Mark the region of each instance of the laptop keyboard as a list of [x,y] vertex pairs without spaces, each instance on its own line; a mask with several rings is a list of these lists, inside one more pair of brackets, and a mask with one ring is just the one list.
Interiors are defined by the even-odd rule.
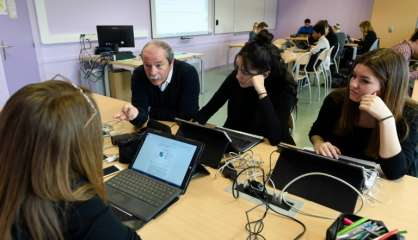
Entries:
[[108,181],[107,184],[135,198],[139,199],[148,203],[155,206],[161,206],[167,199],[171,195],[175,192],[175,189],[164,183],[156,181],[149,177],[138,174],[133,171],[128,170],[120,173]]

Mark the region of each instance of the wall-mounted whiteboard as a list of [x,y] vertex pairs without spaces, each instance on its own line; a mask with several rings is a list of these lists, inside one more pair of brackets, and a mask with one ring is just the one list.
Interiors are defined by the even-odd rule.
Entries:
[[125,0],[121,1],[111,0],[70,0],[34,0],[41,41],[44,44],[75,42],[79,41],[80,34],[87,34],[90,39],[96,39],[96,25],[134,25],[134,37],[145,37],[148,35],[149,21],[143,21],[144,18],[138,16],[148,16],[149,12],[147,0]]
[[213,0],[151,0],[151,14],[152,36],[153,38],[157,38],[181,36],[186,36],[207,34],[211,34],[213,14]]
[[238,32],[251,31],[254,22],[264,21],[268,24],[270,29],[274,29],[276,24],[277,12],[277,0],[215,0],[215,17],[214,21],[215,29],[215,33],[223,33]]

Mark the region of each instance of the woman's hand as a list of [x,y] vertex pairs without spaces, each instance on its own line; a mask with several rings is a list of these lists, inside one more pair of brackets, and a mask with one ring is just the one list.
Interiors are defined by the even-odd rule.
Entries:
[[341,152],[337,147],[333,145],[329,142],[319,142],[313,145],[316,153],[321,155],[333,158],[338,159],[341,154]]
[[261,99],[263,98],[268,95],[264,84],[265,76],[261,74],[260,74],[252,77],[251,80],[252,84],[258,95],[260,100]]
[[361,100],[360,103],[359,109],[366,112],[379,121],[389,116],[392,116],[392,113],[381,98],[374,93],[375,94],[368,95],[364,95]]

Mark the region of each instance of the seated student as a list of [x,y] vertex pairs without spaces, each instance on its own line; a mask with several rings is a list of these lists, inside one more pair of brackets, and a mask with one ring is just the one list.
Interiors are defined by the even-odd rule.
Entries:
[[120,112],[115,115],[115,118],[121,120],[129,120],[136,126],[141,126],[150,118],[157,120],[172,120],[176,117],[184,119],[191,119],[197,112],[199,108],[198,104],[199,90],[199,77],[197,72],[194,67],[185,62],[174,59],[174,55],[170,46],[165,42],[157,40],[152,40],[145,45],[141,53],[143,65],[135,69],[132,78],[132,104],[125,105]]
[[304,21],[304,25],[299,28],[296,34],[299,35],[309,35],[313,33],[313,26],[311,24],[311,20],[308,18],[307,17]]
[[415,150],[418,140],[417,128],[418,122],[417,112],[418,108],[417,104],[409,99],[406,94],[407,88],[408,74],[407,64],[402,56],[390,49],[379,49],[367,53],[359,57],[356,62],[349,85],[346,89],[339,89],[329,94],[324,101],[318,116],[309,133],[310,139],[317,153],[326,156],[336,158],[341,154],[372,161],[379,163],[384,173],[388,179],[397,179],[406,174],[417,176],[418,164],[418,156]]
[[271,43],[273,35],[266,30],[264,30],[257,34],[255,41],[247,43],[236,56],[235,61],[235,69],[225,80],[209,102],[198,113],[196,119],[198,122],[203,124],[228,101],[227,118],[224,126],[228,128],[264,136],[269,139],[270,143],[273,145],[283,142],[295,144],[289,132],[288,120],[291,112],[297,102],[296,95],[297,85],[292,76],[287,70],[286,66],[281,61],[280,50]]
[[253,31],[251,31],[249,35],[249,40],[247,41],[253,41],[255,40],[255,36],[261,31],[268,28],[268,27],[267,23],[263,21],[264,22],[257,23],[256,21],[253,26]]
[[49,80],[44,82],[28,85],[17,91],[7,102],[0,114],[0,134],[4,140],[0,146],[0,239],[6,240],[17,239],[140,239],[134,231],[123,225],[115,218],[106,202],[102,171],[103,141],[101,133],[101,120],[96,104],[89,93],[64,81]]
[[368,51],[369,51],[370,48],[377,39],[377,36],[373,29],[373,28],[370,22],[368,21],[362,21],[359,26],[362,33],[362,38],[359,40],[354,40],[353,42],[358,44],[359,45],[358,47],[357,54],[362,54]]
[[[410,61],[412,59],[418,59],[418,29],[416,29],[414,33],[409,40],[406,40],[392,47],[393,50],[399,53],[404,57],[406,61]],[[409,80],[413,81],[417,79],[418,79],[418,69],[416,69],[409,72]]]
[[[321,51],[331,48],[329,42],[326,37],[326,35],[328,32],[328,26],[326,22],[322,20],[316,23],[313,28],[313,32],[312,37],[316,42],[314,46],[309,50],[312,54],[310,61],[307,66],[307,70],[312,71],[313,64],[318,57]],[[328,69],[329,69],[330,63],[330,56],[325,59],[324,66]]]

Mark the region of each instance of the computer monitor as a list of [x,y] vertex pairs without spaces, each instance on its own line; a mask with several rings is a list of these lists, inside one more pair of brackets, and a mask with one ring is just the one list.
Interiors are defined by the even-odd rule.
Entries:
[[110,51],[118,52],[118,48],[123,47],[135,47],[134,39],[133,26],[131,25],[97,25],[96,27],[97,31],[97,35],[99,44],[99,48],[103,49],[107,49]]

